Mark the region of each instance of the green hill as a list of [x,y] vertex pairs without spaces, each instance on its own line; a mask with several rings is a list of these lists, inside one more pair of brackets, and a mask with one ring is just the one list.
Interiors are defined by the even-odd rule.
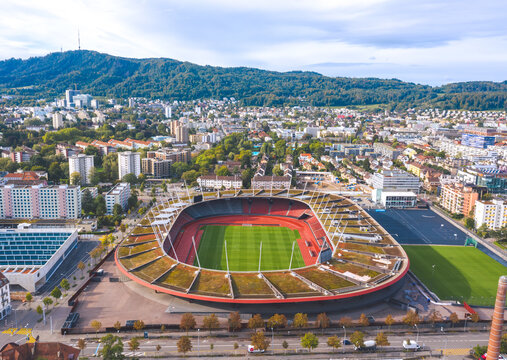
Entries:
[[65,89],[75,87],[97,96],[160,98],[170,100],[190,100],[195,99],[233,97],[248,105],[262,105],[303,104],[320,106],[383,105],[389,108],[417,106],[437,106],[441,108],[456,108],[482,110],[507,108],[507,82],[472,82],[449,84],[437,88],[393,79],[329,77],[312,72],[276,72],[244,67],[228,68],[198,65],[164,58],[142,59],[122,58],[96,52],[83,50],[54,53],[45,56],[26,59],[12,59],[0,61],[0,94],[23,95],[32,99],[49,98],[62,95]]

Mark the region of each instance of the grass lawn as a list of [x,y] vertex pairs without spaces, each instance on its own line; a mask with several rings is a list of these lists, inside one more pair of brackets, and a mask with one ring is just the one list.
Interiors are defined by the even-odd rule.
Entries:
[[443,300],[455,299],[468,302],[472,305],[494,305],[499,276],[507,274],[507,268],[494,260],[479,250],[473,247],[443,246],[403,246],[411,262],[411,269],[416,275],[430,290],[434,292]]
[[[262,240],[262,249],[261,270],[273,270],[288,269],[290,261],[293,242],[300,237],[299,232],[285,227],[269,226],[236,226],[206,225],[198,249],[198,254],[202,267],[213,269],[227,270],[225,247],[227,241],[227,253],[230,271],[258,271],[260,244]],[[305,266],[297,241],[294,247],[294,253],[292,263],[292,268]],[[194,261],[194,265],[198,266],[197,257]]]

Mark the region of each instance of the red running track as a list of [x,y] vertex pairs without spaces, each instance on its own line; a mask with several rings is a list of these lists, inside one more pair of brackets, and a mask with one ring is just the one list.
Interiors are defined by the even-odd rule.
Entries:
[[[251,224],[259,226],[278,226],[287,227],[293,230],[298,230],[301,237],[297,242],[306,266],[315,264],[319,250],[317,242],[310,228],[305,222],[295,219],[279,216],[257,215],[228,215],[226,216],[216,216],[203,219],[198,219],[183,225],[176,238],[174,243],[174,247],[179,260],[188,264],[193,265],[195,254],[192,242],[192,236],[195,236],[196,248],[198,248],[200,239],[202,234],[199,230],[202,225],[209,224],[239,225],[246,224]],[[174,258],[173,251],[166,248],[167,253]],[[305,245],[307,240],[310,244],[310,246]],[[314,256],[310,255],[312,251]]]

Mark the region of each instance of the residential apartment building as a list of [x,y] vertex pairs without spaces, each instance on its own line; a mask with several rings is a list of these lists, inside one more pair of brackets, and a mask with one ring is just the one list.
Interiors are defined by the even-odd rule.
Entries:
[[9,283],[8,279],[0,272],[0,321],[9,315],[11,311],[11,303]]
[[118,152],[118,161],[119,179],[121,180],[125,175],[130,174],[134,174],[136,177],[140,175],[141,171],[140,157],[140,153],[127,151],[125,152]]
[[443,208],[450,212],[454,214],[462,214],[467,217],[473,209],[475,204],[479,197],[479,193],[471,186],[467,186],[460,183],[455,184],[448,184],[444,185],[441,189],[440,203]]
[[142,173],[154,176],[156,178],[164,178],[170,176],[171,165],[172,161],[170,160],[165,160],[153,158],[145,158],[141,160],[142,169]]
[[37,152],[28,147],[24,146],[23,146],[21,150],[17,151],[13,151],[10,153],[10,157],[13,162],[18,163],[29,162],[32,156],[36,155],[38,153]]
[[91,172],[94,167],[94,156],[92,155],[78,154],[80,155],[74,155],[69,158],[69,175],[71,178],[73,173],[79,173],[81,177],[81,185],[83,185],[91,183]]
[[289,189],[291,182],[291,177],[287,176],[254,176],[252,180],[252,189],[264,189],[268,190],[271,189]]
[[52,121],[53,128],[56,129],[62,128],[64,125],[63,120],[63,116],[61,113],[57,112],[53,114]]
[[497,230],[503,227],[507,226],[507,204],[504,200],[494,199],[491,201],[476,201],[475,208],[475,224],[476,228],[481,227],[485,223],[488,229]]
[[179,143],[188,143],[189,141],[189,134],[188,127],[180,125],[176,129],[176,141]]
[[61,185],[55,186],[35,185],[29,186],[4,185],[0,187],[0,218],[26,218],[55,219],[53,218],[76,219],[81,215],[81,195],[80,186]]
[[125,212],[127,208],[128,204],[128,199],[130,196],[130,183],[119,183],[106,194],[105,198],[106,204],[107,214],[112,215],[113,213],[115,203],[116,204],[120,204]]
[[164,148],[154,151],[147,151],[147,158],[155,158],[163,160],[169,160],[173,163],[178,162],[183,162],[187,163],[191,161],[191,149],[181,149]]
[[208,189],[237,189],[242,188],[242,180],[240,176],[228,176],[206,175],[198,177],[197,182],[201,188]]
[[72,145],[68,144],[61,143],[56,145],[56,155],[61,155],[67,159],[72,156],[75,155],[82,153],[83,149],[77,146]]

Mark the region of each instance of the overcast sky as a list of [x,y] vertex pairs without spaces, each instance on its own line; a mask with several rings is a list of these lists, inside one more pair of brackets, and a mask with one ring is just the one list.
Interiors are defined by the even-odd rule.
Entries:
[[56,51],[77,49],[79,27],[82,48],[127,57],[166,57],[203,64],[226,66],[248,66],[280,71],[299,70],[311,70],[331,76],[398,78],[407,81],[436,85],[449,82],[473,80],[507,81],[507,0],[233,0],[25,0],[0,0],[0,58],[37,56]]

